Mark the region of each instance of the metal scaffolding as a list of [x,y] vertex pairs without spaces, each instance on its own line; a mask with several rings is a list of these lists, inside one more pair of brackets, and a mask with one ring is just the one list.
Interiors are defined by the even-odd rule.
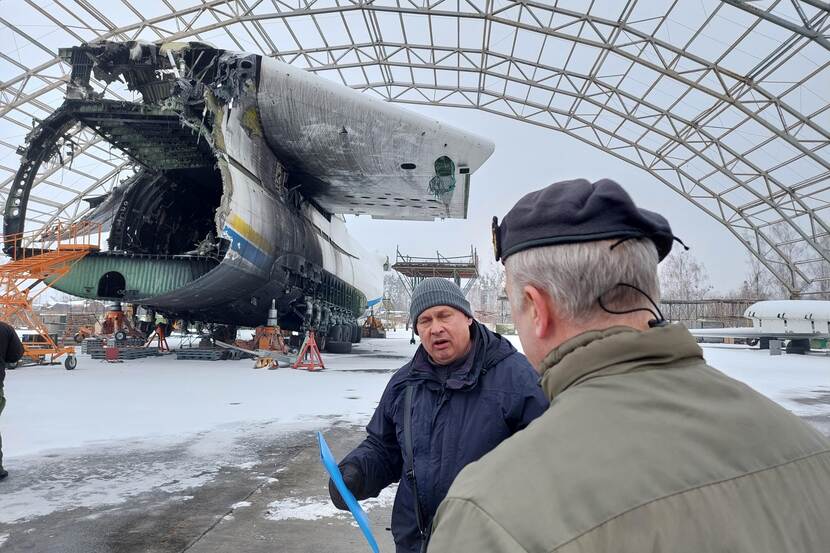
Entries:
[[396,249],[396,260],[392,268],[396,271],[410,296],[419,283],[426,278],[435,277],[450,279],[458,286],[462,287],[462,279],[466,280],[462,289],[465,297],[479,276],[479,259],[476,250],[472,247],[469,255],[465,256],[447,257],[436,251],[436,257],[416,257],[402,254],[399,249]]
[[[69,73],[58,57],[58,48],[96,40],[199,41],[274,57],[391,102],[471,108],[558,131],[641,168],[725,226],[780,280],[793,298],[830,290],[830,25],[830,4],[816,0],[712,0],[673,2],[576,0],[565,7],[558,2],[526,0],[206,0],[174,3],[125,0],[118,4],[96,0],[56,0],[47,8],[32,0],[0,16],[0,31],[7,46],[0,54],[0,191],[4,202],[17,170],[17,152],[35,120],[43,120],[62,102]],[[53,162],[40,167],[27,209],[29,228],[43,227],[57,219],[77,220],[88,208],[81,198],[104,194],[132,171],[125,157],[108,149],[90,130],[70,128]],[[117,82],[106,85],[93,79],[93,85],[106,99],[130,98],[133,93]]]

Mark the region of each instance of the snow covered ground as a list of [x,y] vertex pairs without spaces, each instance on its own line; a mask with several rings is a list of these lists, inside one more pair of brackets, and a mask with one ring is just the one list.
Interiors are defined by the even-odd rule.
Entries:
[[[257,463],[255,442],[262,443],[287,433],[324,429],[334,424],[366,424],[392,372],[407,361],[415,349],[402,334],[399,339],[365,340],[349,355],[324,355],[326,371],[312,372],[282,368],[276,370],[252,369],[253,361],[177,361],[174,355],[112,364],[81,356],[76,371],[65,371],[62,366],[28,367],[8,372],[4,389],[8,402],[0,421],[3,440],[4,464],[13,476],[0,486],[0,523],[23,521],[65,508],[113,506],[153,489],[176,494],[211,481],[223,466],[242,468]],[[27,487],[13,489],[14,475],[24,468],[50,474]]]
[[[284,520],[318,520],[324,518],[337,518],[353,522],[357,526],[350,513],[339,510],[332,504],[328,496],[318,496],[320,497],[288,498],[269,503],[266,519],[277,521]],[[369,499],[361,502],[362,509],[367,512],[379,507],[391,507],[397,492],[397,483],[382,490],[378,497]]]
[[[110,364],[81,356],[76,371],[65,371],[62,366],[25,368],[9,372],[6,381],[7,407],[0,420],[6,466],[13,477],[0,484],[0,523],[10,526],[57,511],[83,507],[98,509],[121,504],[144,492],[168,492],[171,501],[187,501],[193,491],[216,478],[223,466],[245,469],[261,461],[253,444],[276,440],[275,436],[327,428],[335,424],[366,424],[393,370],[404,364],[416,349],[403,331],[385,340],[364,340],[351,355],[326,355],[327,370],[313,373],[289,369],[253,370],[251,360],[212,362],[175,360],[174,356]],[[830,357],[820,355],[771,357],[767,352],[738,347],[707,345],[703,351],[712,365],[745,382],[830,434]],[[271,503],[265,516],[271,520],[326,518],[334,513],[321,488],[319,497],[300,497]],[[391,491],[366,507],[388,507]],[[30,473],[30,482],[15,482],[15,474]],[[5,539],[0,527],[0,548]],[[247,509],[241,502],[232,508]]]
[[287,424],[305,423],[335,417],[346,422],[364,423],[372,413],[392,370],[402,365],[415,349],[406,339],[391,340],[365,340],[349,355],[324,355],[327,370],[316,372],[289,369],[253,370],[253,360],[223,361],[177,361],[174,355],[111,364],[81,355],[77,370],[67,372],[62,366],[28,367],[8,372],[5,388],[8,403],[0,421],[7,460],[60,449],[103,446],[109,443],[127,440],[161,443],[228,425],[265,422]]
[[[714,344],[705,344],[704,350],[705,358],[709,364],[736,379],[744,382],[799,416],[818,421],[824,417],[830,425],[830,356],[826,353],[812,353],[808,355],[792,355],[770,356],[769,352],[744,347]],[[826,434],[830,434],[830,427],[822,427]]]

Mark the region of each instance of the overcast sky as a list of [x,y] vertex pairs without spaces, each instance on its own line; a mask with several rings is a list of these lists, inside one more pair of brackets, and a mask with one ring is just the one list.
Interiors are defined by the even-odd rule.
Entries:
[[661,213],[668,219],[675,234],[691,248],[690,252],[706,267],[716,292],[725,292],[741,285],[746,268],[748,252],[726,228],[645,171],[561,133],[494,115],[467,109],[406,105],[401,109],[410,109],[486,137],[495,142],[495,154],[472,176],[468,219],[427,222],[375,220],[365,216],[347,218],[350,232],[368,248],[394,261],[396,246],[409,256],[433,256],[436,250],[447,256],[468,254],[471,244],[478,249],[483,271],[494,264],[490,235],[491,216],[496,215],[501,219],[517,200],[527,193],[558,181],[581,178],[593,181],[608,177],[618,181],[632,196],[639,206]]

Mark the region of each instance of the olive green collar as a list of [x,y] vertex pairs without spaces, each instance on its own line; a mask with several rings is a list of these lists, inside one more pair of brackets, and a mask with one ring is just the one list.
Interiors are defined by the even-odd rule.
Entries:
[[676,324],[641,331],[625,326],[616,326],[602,330],[585,332],[568,340],[550,352],[543,360],[541,366],[542,372],[541,385],[550,400],[570,387],[592,378],[655,368],[687,359],[703,359],[703,354],[695,339],[684,326]]

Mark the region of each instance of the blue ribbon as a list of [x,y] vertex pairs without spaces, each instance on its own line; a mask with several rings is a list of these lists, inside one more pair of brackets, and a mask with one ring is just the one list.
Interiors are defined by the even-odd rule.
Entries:
[[341,496],[344,500],[374,553],[379,553],[379,547],[371,531],[369,522],[364,512],[352,494],[346,486],[336,462],[322,434],[319,431],[317,434],[320,452],[321,460],[326,470],[329,474]]

